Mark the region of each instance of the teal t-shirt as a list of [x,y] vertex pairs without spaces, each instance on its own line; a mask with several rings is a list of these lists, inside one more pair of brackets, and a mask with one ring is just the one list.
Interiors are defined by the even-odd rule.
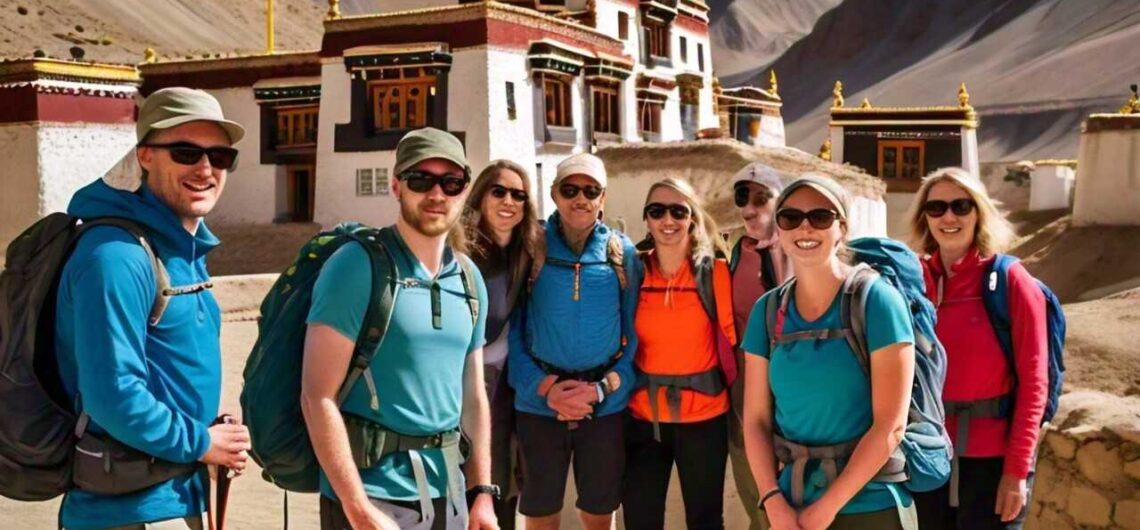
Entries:
[[[873,418],[870,382],[845,339],[808,340],[779,344],[771,353],[765,306],[766,300],[777,291],[770,291],[757,301],[750,316],[742,344],[746,352],[769,359],[769,382],[775,405],[775,420],[785,438],[809,446],[836,444],[858,439],[871,427]],[[899,292],[884,281],[876,280],[869,288],[866,308],[867,342],[871,353],[895,343],[914,343],[908,307]],[[840,328],[839,295],[824,314],[814,321],[806,321],[796,308],[794,290],[790,292],[782,333]],[[841,514],[863,513],[884,510],[895,506],[894,498],[884,484],[872,482],[843,507]],[[826,478],[817,461],[810,461],[805,470],[804,504],[810,504],[821,497],[826,486]],[[780,489],[791,499],[791,466],[786,466],[779,478]],[[910,497],[904,488],[896,488],[906,504],[910,505]]]
[[[389,326],[370,368],[379,398],[379,410],[370,409],[371,395],[363,378],[357,381],[341,407],[345,412],[374,421],[393,431],[418,436],[456,429],[460,421],[463,391],[463,371],[468,354],[484,345],[485,312],[481,311],[473,324],[457,260],[450,250],[446,251],[440,272],[434,279],[410,251],[394,229],[381,231],[381,241],[391,253],[402,278],[416,278],[423,286],[399,286]],[[350,243],[335,252],[324,266],[314,286],[308,324],[326,324],[354,342],[359,333],[367,307],[371,285],[371,270],[368,255],[360,245]],[[410,459],[407,453],[395,453],[385,457],[373,468],[360,470],[366,494],[374,499],[413,500],[418,497]],[[447,473],[442,450],[422,450],[431,497],[443,497],[447,490]],[[430,289],[432,281],[438,282],[441,290],[441,329],[433,328]],[[475,273],[479,307],[487,307],[487,295],[481,274]],[[337,498],[322,472],[321,492],[331,498]]]

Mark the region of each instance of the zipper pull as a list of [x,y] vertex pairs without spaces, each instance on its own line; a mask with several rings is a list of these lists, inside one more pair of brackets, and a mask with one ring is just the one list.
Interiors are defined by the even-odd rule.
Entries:
[[580,301],[580,279],[581,263],[575,263],[575,271],[573,293],[573,301]]
[[441,314],[441,288],[439,282],[432,282],[430,289],[430,295],[432,315],[432,320],[433,328],[437,330],[442,329]]

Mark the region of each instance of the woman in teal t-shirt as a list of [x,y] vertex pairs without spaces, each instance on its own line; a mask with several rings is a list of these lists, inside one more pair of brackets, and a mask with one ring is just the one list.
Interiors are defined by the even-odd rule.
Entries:
[[[754,305],[741,346],[746,351],[744,425],[747,456],[760,493],[760,504],[775,530],[862,529],[886,530],[903,528],[900,513],[914,508],[907,490],[872,481],[900,441],[905,427],[914,369],[913,333],[908,309],[902,296],[885,281],[875,280],[868,289],[866,311],[866,338],[871,361],[869,379],[843,336],[789,340],[797,337],[812,337],[815,331],[840,329],[840,289],[852,269],[837,255],[847,234],[847,194],[838,184],[824,176],[807,175],[787,186],[775,204],[780,243],[792,262],[797,278],[775,320],[780,330],[769,330],[766,303],[777,291],[769,292]],[[850,444],[854,449],[847,458],[837,458],[835,469],[820,460],[808,460],[803,469],[787,464],[777,478],[775,434],[794,443],[810,447]],[[802,476],[802,488],[797,485],[793,475]],[[772,335],[782,338],[773,348]]]

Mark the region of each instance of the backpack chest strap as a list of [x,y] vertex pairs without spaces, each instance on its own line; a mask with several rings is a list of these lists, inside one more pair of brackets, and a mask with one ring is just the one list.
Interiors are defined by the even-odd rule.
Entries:
[[959,507],[960,459],[961,454],[968,449],[969,426],[973,418],[999,418],[1006,417],[1006,412],[1012,401],[1012,393],[992,398],[967,401],[943,401],[946,416],[956,416],[957,421],[955,449],[951,460],[951,470],[949,497],[950,507]]

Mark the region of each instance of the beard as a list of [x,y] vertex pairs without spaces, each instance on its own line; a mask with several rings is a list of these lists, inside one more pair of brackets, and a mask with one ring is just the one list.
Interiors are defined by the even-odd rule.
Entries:
[[458,219],[460,209],[452,205],[448,207],[447,214],[441,218],[426,218],[419,209],[429,201],[424,199],[414,204],[406,198],[400,198],[400,211],[402,220],[418,232],[428,237],[435,237],[445,234],[454,227]]

